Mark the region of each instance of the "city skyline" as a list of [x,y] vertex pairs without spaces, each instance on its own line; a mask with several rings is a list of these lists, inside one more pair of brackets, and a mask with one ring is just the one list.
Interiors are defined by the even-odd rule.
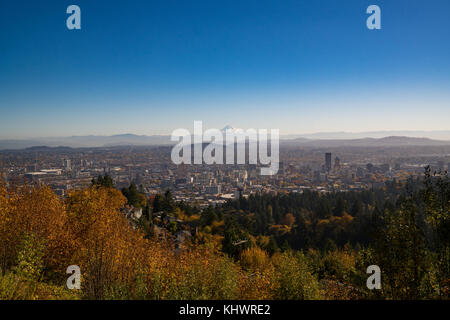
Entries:
[[141,135],[169,135],[174,129],[190,127],[194,120],[202,120],[210,127],[220,128],[228,124],[241,128],[279,128],[281,134],[306,134],[318,132],[417,131],[448,130],[450,121],[450,76],[449,45],[450,27],[446,14],[450,6],[449,2],[436,0],[424,8],[419,1],[375,1],[381,8],[382,30],[368,30],[365,23],[368,16],[365,11],[372,1],[323,1],[319,3],[259,1],[216,3],[201,1],[195,3],[118,1],[113,5],[106,1],[77,1],[82,13],[82,30],[68,30],[65,25],[69,3],[57,1],[34,3],[19,1],[4,3],[0,15],[1,38],[0,57],[0,139],[15,139],[93,135],[108,135],[129,133]]

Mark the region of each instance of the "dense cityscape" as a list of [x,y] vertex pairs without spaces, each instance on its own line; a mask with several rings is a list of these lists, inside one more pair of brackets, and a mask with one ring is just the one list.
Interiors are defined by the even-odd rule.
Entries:
[[273,194],[295,192],[301,193],[305,190],[324,192],[369,190],[382,187],[389,181],[405,182],[408,177],[416,177],[423,174],[423,168],[429,164],[434,170],[444,170],[450,168],[450,145],[439,147],[408,146],[404,147],[352,147],[336,147],[327,149],[294,147],[290,146],[281,147],[279,169],[278,174],[271,176],[263,176],[259,174],[260,168],[256,165],[174,165],[170,159],[170,146],[137,147],[129,146],[101,148],[62,148],[33,147],[24,150],[0,151],[0,172],[4,181],[8,183],[23,182],[45,184],[49,186],[60,196],[66,195],[69,190],[85,188],[99,175],[109,174],[118,189],[127,187],[132,183],[136,184],[142,193],[148,196],[171,190],[176,200],[183,201],[202,208],[211,204],[215,205],[250,194],[263,193]]

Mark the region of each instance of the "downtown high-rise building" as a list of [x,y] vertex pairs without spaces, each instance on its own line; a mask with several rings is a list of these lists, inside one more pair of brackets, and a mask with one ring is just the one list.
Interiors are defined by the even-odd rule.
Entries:
[[325,168],[327,172],[331,171],[332,164],[331,155],[333,154],[329,153],[325,153]]

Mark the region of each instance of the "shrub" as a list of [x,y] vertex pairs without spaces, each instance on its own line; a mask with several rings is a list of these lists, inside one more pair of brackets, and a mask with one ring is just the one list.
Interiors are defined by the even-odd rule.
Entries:
[[284,253],[274,255],[273,260],[275,268],[275,282],[276,280],[275,295],[276,299],[289,300],[307,300],[320,299],[321,297],[318,280],[311,272],[305,257],[302,253],[293,253],[289,251]]
[[34,234],[25,234],[18,248],[17,263],[15,270],[18,275],[26,279],[33,280],[37,280],[41,277],[44,266],[44,256],[45,246],[43,241],[38,239]]
[[258,247],[252,247],[248,248],[241,252],[239,259],[240,264],[244,270],[251,271],[251,272],[258,271],[262,271],[268,268],[270,261],[268,254],[263,250]]

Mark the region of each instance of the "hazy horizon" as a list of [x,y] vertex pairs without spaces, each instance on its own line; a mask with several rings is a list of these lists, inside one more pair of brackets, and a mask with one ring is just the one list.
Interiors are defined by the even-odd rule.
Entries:
[[[319,132],[297,133],[289,133],[285,134],[281,133],[280,136],[285,138],[294,137],[301,137],[313,139],[349,139],[372,138],[384,138],[393,136],[423,138],[438,139],[434,137],[440,136],[444,140],[450,140],[450,130],[378,130],[374,131],[361,131],[357,132],[351,131],[343,131],[327,132],[323,131]],[[69,135],[41,136],[15,137],[0,137],[0,140],[21,140],[44,139],[66,138],[79,137],[103,137],[124,136],[128,135],[137,136],[153,137],[162,136],[166,137],[171,135],[171,132],[158,133],[152,134],[141,134],[130,132],[122,132],[124,133],[102,134]],[[231,128],[247,130],[249,128],[237,128],[231,125]],[[209,126],[203,130],[212,129]],[[190,126],[186,126],[187,130]]]

